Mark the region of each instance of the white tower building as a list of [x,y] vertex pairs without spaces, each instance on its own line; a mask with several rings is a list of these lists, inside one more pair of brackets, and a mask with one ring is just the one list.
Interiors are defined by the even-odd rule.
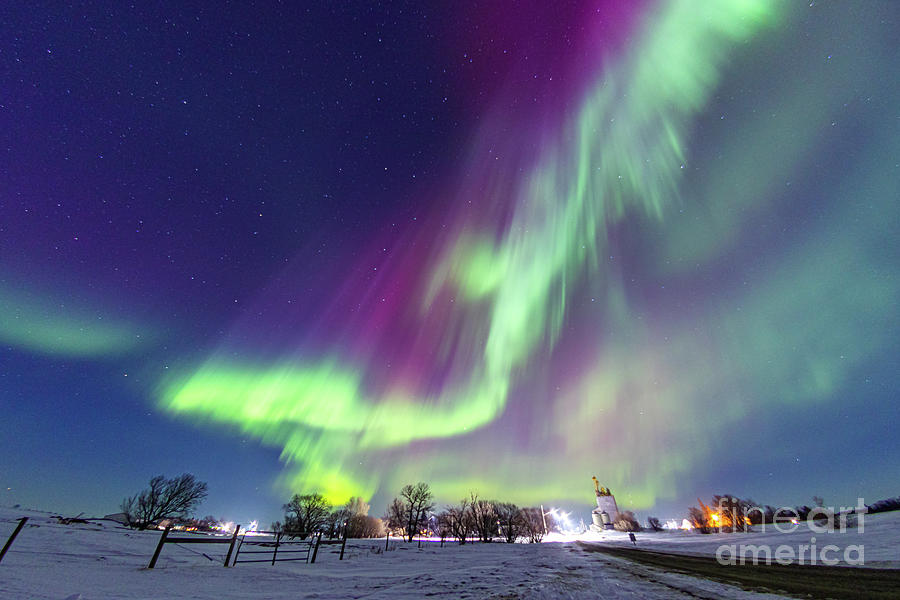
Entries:
[[590,529],[597,532],[607,529],[611,529],[613,521],[618,513],[618,510],[615,498],[608,488],[601,488],[595,475],[592,479],[594,483],[597,504],[597,508],[592,511],[592,524]]

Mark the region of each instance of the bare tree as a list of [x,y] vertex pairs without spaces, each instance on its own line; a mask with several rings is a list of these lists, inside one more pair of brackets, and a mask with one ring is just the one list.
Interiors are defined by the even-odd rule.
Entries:
[[361,497],[351,497],[345,506],[347,511],[351,517],[356,516],[367,516],[371,507],[367,502],[363,501]]
[[705,534],[711,533],[712,529],[709,524],[709,521],[706,514],[703,509],[692,506],[688,508],[688,514],[687,518],[693,528],[699,532]]
[[399,502],[402,508],[402,515],[407,539],[411,542],[419,531],[427,525],[428,519],[428,512],[432,510],[434,506],[432,493],[427,483],[420,482],[414,485],[408,484],[401,488],[400,499],[395,499],[390,511],[394,510],[394,506]]
[[356,515],[349,518],[347,525],[347,538],[368,538],[381,537],[384,533],[384,526],[381,519],[366,515]]
[[327,535],[330,539],[341,535],[344,528],[349,521],[352,515],[349,509],[345,506],[335,508],[329,512],[323,525],[323,533],[327,531]]
[[516,505],[509,503],[496,503],[495,510],[500,533],[507,543],[514,543],[523,534],[524,526],[524,518],[520,510]]
[[283,508],[286,512],[284,524],[284,532],[289,536],[304,539],[312,533],[320,529],[327,523],[330,506],[323,496],[317,493],[303,495],[295,494]]
[[728,494],[720,496],[716,495],[712,497],[712,505],[718,509],[715,513],[716,519],[715,525],[718,527],[720,532],[744,532],[747,528],[747,521],[745,513],[747,508],[747,503],[733,495]]
[[545,535],[544,520],[544,516],[540,508],[535,507],[531,508],[523,508],[521,511],[524,529],[530,543],[540,543]]
[[464,498],[455,506],[447,506],[443,512],[439,515],[438,527],[445,526],[447,535],[456,538],[461,546],[465,544],[472,531],[472,516],[469,507],[469,500]]
[[[341,509],[333,513],[344,525],[344,530],[347,537],[357,538],[370,537],[377,537],[377,535],[371,535],[372,531],[384,529],[380,521],[382,520],[367,516],[371,506],[359,497],[351,497],[345,506]],[[374,521],[378,521],[377,526]]]
[[472,492],[470,496],[470,510],[472,517],[473,528],[482,542],[491,542],[497,533],[497,515],[494,501],[483,500],[479,499],[476,493]]
[[711,533],[716,526],[713,518],[714,512],[710,507],[705,504],[698,498],[699,507],[688,507],[688,518],[693,528],[701,533],[706,534]]
[[130,527],[144,530],[162,519],[175,518],[183,518],[207,496],[207,484],[197,480],[193,474],[185,473],[169,480],[162,475],[154,476],[149,483],[150,487],[137,495],[124,499],[120,508],[125,515],[126,524]]
[[440,537],[442,547],[445,540],[452,535],[451,522],[448,516],[448,511],[446,510],[436,515],[436,534]]
[[406,530],[405,508],[403,502],[398,498],[394,498],[392,502],[388,507],[382,520],[389,531],[396,535],[401,535],[405,536]]

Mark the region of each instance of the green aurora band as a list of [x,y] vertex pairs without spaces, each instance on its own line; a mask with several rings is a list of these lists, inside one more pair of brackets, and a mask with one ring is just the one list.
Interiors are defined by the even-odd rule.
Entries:
[[132,351],[144,341],[146,332],[131,324],[120,319],[104,317],[104,311],[92,310],[72,302],[55,299],[48,295],[25,291],[22,286],[8,286],[7,290],[0,287],[0,343],[6,344],[40,354],[68,356],[79,358],[113,356]]
[[[640,223],[660,280],[711,263],[740,238],[740,219],[765,214],[773,185],[801,165],[805,148],[817,147],[817,124],[835,110],[836,99],[809,104],[806,91],[771,99],[792,129],[760,116],[721,140],[722,164],[701,182],[686,186],[689,141],[697,118],[707,107],[736,48],[790,18],[780,3],[766,0],[737,0],[728,2],[673,2],[660,5],[626,54],[606,66],[567,129],[508,193],[515,197],[511,223],[499,238],[477,224],[467,224],[425,270],[421,310],[423,316],[449,296],[456,300],[444,339],[464,340],[450,351],[451,376],[439,392],[419,393],[400,384],[376,393],[366,388],[367,374],[374,366],[344,361],[336,352],[314,361],[284,360],[267,364],[238,363],[221,352],[194,372],[162,383],[160,405],[177,416],[226,425],[282,449],[282,458],[289,466],[281,485],[292,490],[319,490],[335,503],[424,479],[431,482],[441,500],[457,499],[472,490],[522,503],[583,499],[583,481],[598,469],[597,455],[604,456],[599,475],[606,485],[625,488],[622,501],[640,509],[673,494],[681,475],[702,465],[721,442],[707,430],[736,424],[754,410],[812,405],[834,393],[866,356],[888,349],[891,335],[878,325],[900,296],[896,279],[885,276],[891,259],[878,254],[887,234],[877,207],[843,231],[836,242],[829,230],[813,231],[749,290],[726,290],[701,318],[687,305],[682,318],[663,327],[650,324],[622,281],[625,276],[600,259],[607,254],[609,230],[624,221]],[[587,310],[576,301],[588,288],[601,300],[605,316],[585,329],[598,339],[576,376],[555,390],[544,366],[565,345],[566,323]],[[499,454],[495,438],[477,433],[501,426],[521,387],[550,390],[529,446]],[[839,199],[862,184],[897,193],[896,177],[874,183],[866,168],[896,141],[884,132],[834,197]],[[870,75],[845,66],[839,75],[848,86]],[[840,270],[818,259],[825,254],[843,257]],[[567,480],[548,448],[566,461]],[[842,316],[849,312],[865,315],[851,325]],[[489,204],[510,202],[500,196],[482,199]],[[865,334],[866,348],[853,342]]]

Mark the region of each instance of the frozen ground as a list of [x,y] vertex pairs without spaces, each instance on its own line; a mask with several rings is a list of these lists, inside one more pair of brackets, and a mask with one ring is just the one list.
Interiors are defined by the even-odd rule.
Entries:
[[[848,546],[854,546],[847,557],[856,562],[860,551],[866,567],[900,569],[900,511],[889,512],[863,516],[862,527],[848,528],[844,531],[814,531],[806,523],[795,525],[778,525],[783,530],[794,529],[783,534],[770,524],[763,532],[758,525],[753,532],[740,534],[713,534],[703,535],[679,530],[656,533],[642,532],[637,534],[638,547],[665,552],[715,556],[719,548],[724,545],[735,545],[735,549],[740,555],[741,545],[752,546],[768,545],[774,550],[779,546],[785,546],[784,553],[789,547],[798,555],[800,545],[811,546],[815,543],[817,559],[821,558],[821,552],[828,544],[837,547],[826,552],[825,557],[840,559],[836,566],[847,566],[843,559]],[[614,531],[598,535],[583,536],[584,541],[600,541],[610,544],[632,545],[625,536]],[[809,564],[810,549],[807,547],[805,564]],[[746,548],[743,554],[749,559],[753,556]],[[723,556],[728,557],[728,550],[723,550]]]
[[[4,542],[20,516],[31,518],[0,565],[0,598],[20,599],[183,598],[275,599],[286,598],[421,598],[425,597],[521,599],[538,598],[774,598],[778,596],[755,594],[716,582],[663,572],[615,558],[587,552],[574,543],[515,544],[449,544],[425,543],[420,550],[417,545],[392,542],[393,551],[383,552],[384,541],[349,541],[346,560],[338,561],[336,547],[322,547],[316,563],[242,564],[226,569],[221,566],[226,545],[166,546],[155,570],[145,569],[161,533],[131,531],[105,521],[102,525],[60,525],[47,513],[0,508],[0,543]],[[717,541],[679,534],[639,534],[638,543],[659,548],[700,553],[714,553]],[[866,521],[865,542],[875,544],[868,538],[891,541],[892,551],[885,552],[886,562],[897,566],[897,527],[900,517]],[[603,535],[605,543],[625,543],[622,534]],[[878,520],[886,524],[883,531],[876,526]],[[215,562],[203,557],[199,552],[206,552]]]

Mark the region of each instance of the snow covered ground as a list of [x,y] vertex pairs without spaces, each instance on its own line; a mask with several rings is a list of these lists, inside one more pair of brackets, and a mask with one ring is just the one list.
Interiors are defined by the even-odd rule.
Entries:
[[[691,595],[702,598],[776,598],[701,579],[657,571],[605,555],[587,552],[575,543],[555,542],[539,544],[451,544],[423,543],[423,548],[391,540],[392,551],[384,552],[384,540],[350,540],[344,562],[338,560],[336,546],[322,546],[316,564],[280,563],[273,567],[266,563],[242,564],[226,569],[221,565],[227,545],[166,546],[155,570],[146,569],[161,532],[135,532],[111,523],[61,525],[47,513],[0,508],[0,543],[4,542],[22,515],[31,518],[0,565],[0,598],[70,600],[164,598],[229,598],[233,599],[290,598],[418,598],[427,597],[520,599],[553,598],[667,598]],[[884,564],[900,566],[897,556],[899,515],[890,513],[880,518],[870,516],[865,528],[866,557],[879,556]],[[721,542],[706,535],[662,534],[638,534],[638,544],[659,549],[712,554]],[[612,533],[601,536],[606,543],[628,543],[625,535]],[[876,541],[888,545],[876,551]]]
[[[835,566],[851,566],[861,558],[865,567],[900,569],[900,511],[869,515],[862,515],[862,527],[848,528],[843,532],[812,530],[807,523],[779,525],[784,533],[769,524],[763,532],[758,525],[753,532],[738,534],[712,534],[704,535],[678,530],[655,533],[643,532],[636,534],[639,547],[666,552],[676,552],[695,555],[716,555],[720,550],[722,558],[728,558],[730,549],[718,550],[724,546],[735,546],[736,553],[750,559],[755,550],[746,548],[741,553],[741,546],[769,546],[773,553],[780,545],[785,556],[793,550],[795,557],[799,558],[800,546],[807,546],[804,552],[804,564],[812,564],[809,558],[815,545],[816,564],[821,564],[822,552],[829,545],[836,547],[825,551],[825,559],[839,559]],[[605,543],[631,545],[626,536],[615,531],[602,534],[589,534],[581,538],[587,541],[601,541]]]

